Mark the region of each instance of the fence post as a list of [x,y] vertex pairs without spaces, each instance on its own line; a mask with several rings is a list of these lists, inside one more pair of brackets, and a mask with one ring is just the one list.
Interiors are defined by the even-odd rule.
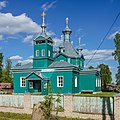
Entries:
[[114,116],[115,120],[120,120],[120,94],[118,94],[114,96]]
[[73,104],[72,106],[73,99],[73,96],[71,95],[64,95],[64,113],[66,117],[69,116],[67,117],[72,117],[72,108]]
[[28,114],[31,114],[32,113],[31,104],[31,95],[29,94],[24,94],[24,112]]

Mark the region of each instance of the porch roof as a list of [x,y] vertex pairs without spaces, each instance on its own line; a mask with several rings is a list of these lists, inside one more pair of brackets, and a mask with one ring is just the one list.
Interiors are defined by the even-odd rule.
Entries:
[[27,75],[25,79],[30,80],[45,80],[49,81],[49,78],[48,78],[40,73],[38,74],[34,72],[31,72],[28,76]]

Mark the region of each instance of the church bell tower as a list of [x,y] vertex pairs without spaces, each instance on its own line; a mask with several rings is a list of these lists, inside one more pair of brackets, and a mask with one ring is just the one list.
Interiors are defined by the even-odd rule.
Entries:
[[47,33],[46,35],[45,27],[46,29],[45,20],[45,13],[43,12],[41,16],[42,16],[42,23],[41,27],[42,31],[40,35],[33,40],[34,42],[34,51],[33,66],[35,68],[46,68],[52,63],[53,59],[53,41],[51,37],[48,37]]

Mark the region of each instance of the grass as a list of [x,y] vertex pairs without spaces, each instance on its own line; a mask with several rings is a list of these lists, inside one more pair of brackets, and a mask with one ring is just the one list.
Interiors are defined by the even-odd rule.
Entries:
[[0,112],[0,120],[31,120],[31,115],[27,114],[22,114],[12,113],[8,113]]
[[115,95],[116,94],[118,94],[118,92],[99,92],[101,93],[91,94],[77,94],[77,96],[81,96],[92,97],[111,97]]
[[[1,112],[0,113],[0,120],[31,120],[32,115],[28,114],[23,114],[13,113],[9,113],[5,112],[7,113]],[[92,119],[84,119],[72,118],[60,117],[56,120],[94,120]]]

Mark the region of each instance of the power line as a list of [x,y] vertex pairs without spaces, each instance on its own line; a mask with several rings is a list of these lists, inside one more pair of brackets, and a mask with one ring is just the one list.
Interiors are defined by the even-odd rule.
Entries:
[[90,60],[89,58],[89,60],[86,64],[86,66],[89,64],[97,52],[98,49],[99,51],[99,49],[105,40],[105,39],[111,30],[117,20],[120,15],[120,12],[119,12],[111,25],[107,32],[103,38],[101,42],[92,56]]

